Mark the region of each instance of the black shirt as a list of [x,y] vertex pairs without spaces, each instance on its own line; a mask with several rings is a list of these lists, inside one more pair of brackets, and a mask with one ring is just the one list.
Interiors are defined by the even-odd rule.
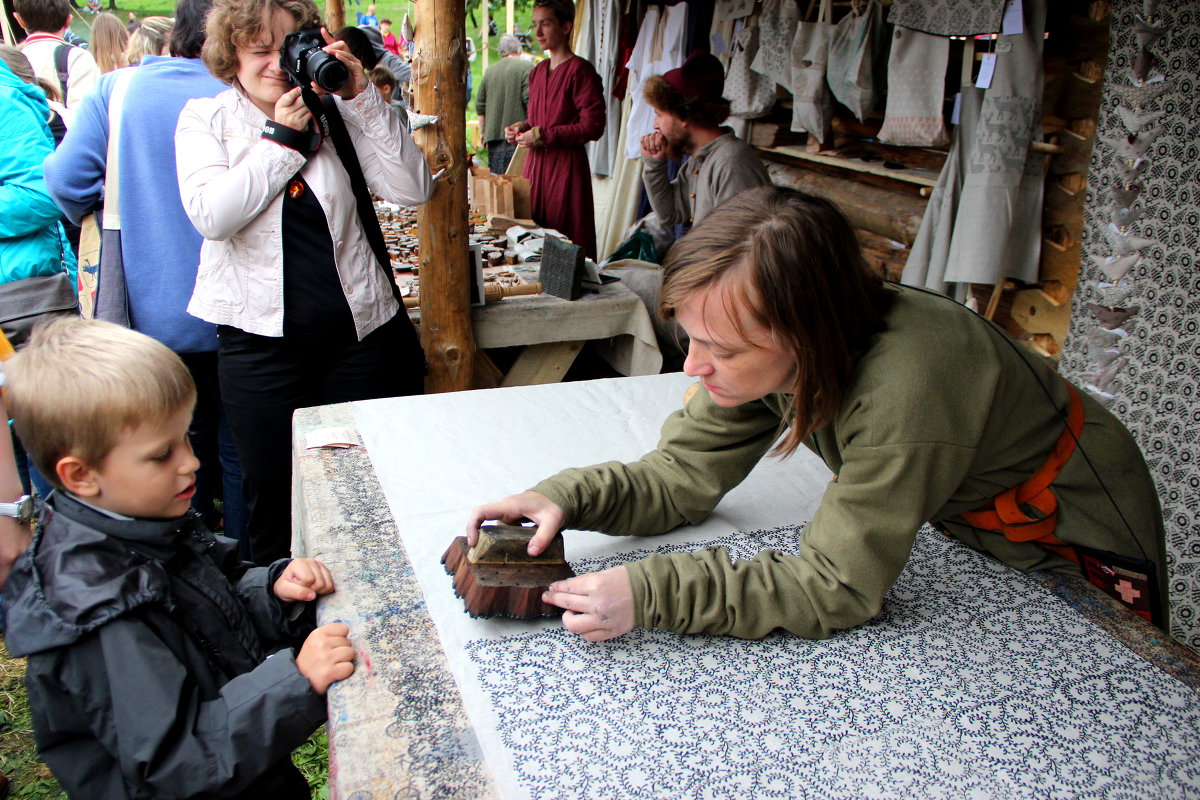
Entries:
[[340,281],[335,261],[333,244],[324,210],[301,174],[297,173],[286,185],[283,209],[284,334],[288,337],[308,337],[331,341],[353,341],[357,339],[352,313]]

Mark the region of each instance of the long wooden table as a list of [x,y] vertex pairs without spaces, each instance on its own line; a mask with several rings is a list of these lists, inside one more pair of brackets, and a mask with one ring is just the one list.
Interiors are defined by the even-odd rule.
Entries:
[[[592,343],[600,355],[620,374],[630,376],[657,374],[663,364],[650,314],[640,299],[621,282],[603,285],[598,291],[585,293],[579,300],[570,301],[544,294],[509,298],[472,309],[472,320],[477,347],[484,350],[495,348],[522,347],[522,352],[502,380],[504,386],[532,385],[560,381],[586,343]],[[419,307],[408,311],[415,324],[420,325]]]
[[[1070,796],[1200,797],[1200,660],[1078,579],[1022,575],[938,536],[919,537],[913,560],[876,621],[820,643],[777,634],[755,643],[638,631],[604,645],[588,645],[551,622],[471,621],[435,562],[474,505],[516,491],[565,466],[632,457],[652,447],[661,417],[679,404],[686,377],[665,375],[353,403],[300,410],[295,417],[294,499],[295,551],[324,559],[339,585],[318,611],[321,621],[346,620],[358,654],[356,673],[329,692],[330,777],[333,797],[783,797]],[[765,463],[702,525],[645,541],[569,532],[567,558],[583,572],[651,552],[719,543],[736,553],[792,538],[788,529],[810,517],[829,473],[804,453],[786,462]],[[347,449],[304,449],[309,432],[346,425],[365,445]]]

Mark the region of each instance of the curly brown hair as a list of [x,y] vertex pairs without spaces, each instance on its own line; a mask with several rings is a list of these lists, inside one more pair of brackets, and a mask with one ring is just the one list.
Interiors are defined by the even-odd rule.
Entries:
[[298,22],[298,28],[317,28],[323,25],[319,11],[313,0],[215,0],[207,19],[207,37],[202,50],[203,61],[215,77],[228,84],[234,84],[239,64],[238,49],[255,43],[267,27],[272,13],[278,9],[286,11]]

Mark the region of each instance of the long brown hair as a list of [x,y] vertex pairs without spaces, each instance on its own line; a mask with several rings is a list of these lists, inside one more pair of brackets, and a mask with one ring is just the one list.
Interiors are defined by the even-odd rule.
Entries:
[[[794,396],[789,431],[773,452],[789,456],[809,434],[831,421],[851,380],[857,355],[865,350],[871,337],[886,328],[884,317],[890,299],[881,279],[867,267],[850,224],[836,206],[823,199],[778,186],[750,188],[722,204],[672,247],[666,260],[659,312],[664,319],[673,319],[675,309],[690,296],[723,280],[745,280],[745,286],[731,285],[745,314],[772,332],[772,336],[794,360],[796,367],[790,393]],[[742,333],[736,314],[733,325]]]
[[98,14],[92,24],[91,51],[102,73],[106,73],[127,65],[125,54],[130,34],[123,23],[113,14],[103,12]]

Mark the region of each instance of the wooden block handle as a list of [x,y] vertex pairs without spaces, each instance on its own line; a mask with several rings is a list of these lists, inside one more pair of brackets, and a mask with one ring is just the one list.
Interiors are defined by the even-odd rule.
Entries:
[[484,288],[485,302],[489,303],[498,301],[507,297],[531,295],[542,293],[542,286],[540,282],[507,286],[509,285],[487,284]]
[[[484,288],[485,303],[490,303],[499,301],[507,297],[541,294],[542,288],[540,282],[533,283],[508,286],[493,284],[487,284]],[[419,306],[419,297],[403,297],[404,308],[415,308]]]

